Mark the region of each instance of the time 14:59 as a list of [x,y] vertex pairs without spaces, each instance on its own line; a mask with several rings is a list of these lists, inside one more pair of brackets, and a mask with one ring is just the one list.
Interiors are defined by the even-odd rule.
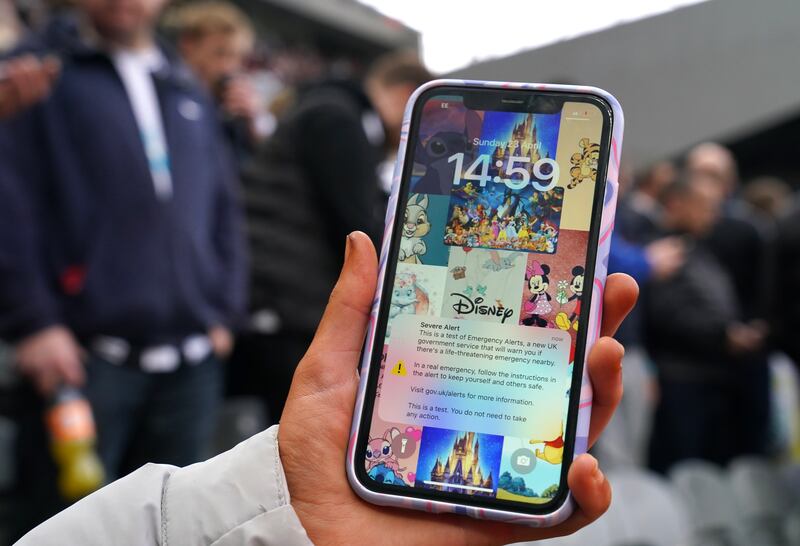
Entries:
[[[464,171],[463,180],[477,181],[481,187],[485,187],[487,182],[504,183],[509,189],[520,190],[530,183],[534,188],[540,191],[548,191],[557,185],[559,177],[559,167],[555,160],[548,158],[542,158],[535,162],[532,167],[533,180],[528,170],[526,163],[530,163],[530,158],[523,156],[508,156],[506,163],[505,179],[498,176],[492,178],[489,174],[491,156],[487,154],[482,154]],[[464,160],[464,153],[456,153],[448,158],[448,163],[455,162],[453,181],[454,187],[461,183]],[[502,167],[503,162],[498,161],[495,166]]]

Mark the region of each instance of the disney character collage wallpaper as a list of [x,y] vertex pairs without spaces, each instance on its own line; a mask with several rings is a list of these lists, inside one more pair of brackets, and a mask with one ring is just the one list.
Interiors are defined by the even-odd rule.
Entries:
[[[389,373],[403,373],[402,364],[384,361],[392,342],[392,324],[403,314],[562,331],[570,336],[569,369],[570,377],[584,296],[584,281],[592,209],[595,192],[602,120],[599,110],[585,113],[586,104],[566,102],[560,112],[547,114],[470,110],[459,97],[439,96],[426,101],[420,121],[408,193],[401,197],[401,242],[392,291],[376,408],[387,393],[379,388]],[[525,438],[385,421],[374,411],[365,460],[367,474],[380,483],[542,504],[553,497],[559,488],[569,394],[566,390],[562,408],[552,408],[562,420],[561,433],[531,429]]]

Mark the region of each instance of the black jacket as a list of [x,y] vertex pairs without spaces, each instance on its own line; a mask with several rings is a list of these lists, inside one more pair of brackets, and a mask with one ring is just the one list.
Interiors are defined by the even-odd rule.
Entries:
[[732,282],[726,272],[712,253],[698,244],[687,256],[685,264],[679,272],[666,280],[652,282],[643,301],[646,324],[647,348],[661,375],[675,380],[702,381],[723,381],[733,375],[728,365],[730,360],[726,346],[726,329],[731,323],[740,319],[740,312]]
[[340,82],[320,85],[303,91],[251,166],[244,174],[248,229],[252,253],[252,306],[253,310],[270,309],[278,313],[283,329],[309,334],[315,330],[341,267],[346,235],[354,230],[365,231],[377,244],[382,231],[383,199],[378,187],[377,170],[379,151],[370,143],[363,126],[363,115],[371,109],[365,95],[356,86]]
[[796,208],[794,212],[780,222],[774,247],[775,264],[774,269],[775,277],[772,281],[772,311],[771,316],[774,320],[772,325],[776,341],[780,349],[786,352],[796,363],[800,364],[800,336],[797,332],[797,326],[800,322],[800,208]]
[[704,242],[706,247],[717,259],[721,266],[727,271],[737,295],[744,319],[763,318],[767,310],[767,293],[763,280],[768,272],[769,255],[767,251],[768,245],[760,227],[754,219],[754,213],[742,202],[734,198],[726,204],[723,214]]

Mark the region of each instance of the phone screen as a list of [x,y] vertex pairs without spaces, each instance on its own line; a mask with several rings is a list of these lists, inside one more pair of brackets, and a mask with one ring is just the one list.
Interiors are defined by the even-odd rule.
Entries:
[[583,363],[584,323],[587,319],[610,126],[609,112],[602,101],[589,95],[538,95],[551,98],[544,112],[528,101],[494,102],[496,109],[481,109],[464,89],[434,89],[417,102],[412,122],[381,312],[379,316],[373,363],[358,448],[363,455],[363,481],[371,490],[492,507],[514,506],[527,512],[542,511],[562,497],[577,412],[578,390]]

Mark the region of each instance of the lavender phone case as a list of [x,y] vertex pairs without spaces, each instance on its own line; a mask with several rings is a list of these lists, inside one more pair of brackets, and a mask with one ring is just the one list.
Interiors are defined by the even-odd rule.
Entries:
[[[366,350],[362,356],[360,382],[353,419],[347,457],[347,474],[352,488],[363,499],[374,504],[414,509],[434,513],[457,513],[476,518],[497,520],[539,527],[553,526],[563,522],[574,511],[574,502],[570,495],[562,505],[549,514],[527,514],[501,509],[474,507],[455,502],[412,498],[370,491],[359,482],[355,474],[355,464],[363,464],[363,456],[357,458],[354,452],[362,417],[363,405],[373,353],[377,317],[380,307],[383,286],[396,212],[404,163],[407,159],[407,146],[410,123],[414,106],[420,95],[433,87],[448,86],[505,89],[529,89],[566,92],[593,95],[604,99],[612,108],[612,135],[599,236],[585,352],[586,356],[598,337],[602,315],[602,304],[618,188],[618,176],[623,130],[623,114],[619,102],[609,93],[599,88],[579,86],[458,80],[437,80],[428,83],[416,90],[406,106],[397,161],[393,176],[392,189],[388,204],[380,258],[378,289],[373,302],[367,334]],[[587,452],[592,398],[592,388],[585,365],[582,378],[574,450],[574,456]]]

